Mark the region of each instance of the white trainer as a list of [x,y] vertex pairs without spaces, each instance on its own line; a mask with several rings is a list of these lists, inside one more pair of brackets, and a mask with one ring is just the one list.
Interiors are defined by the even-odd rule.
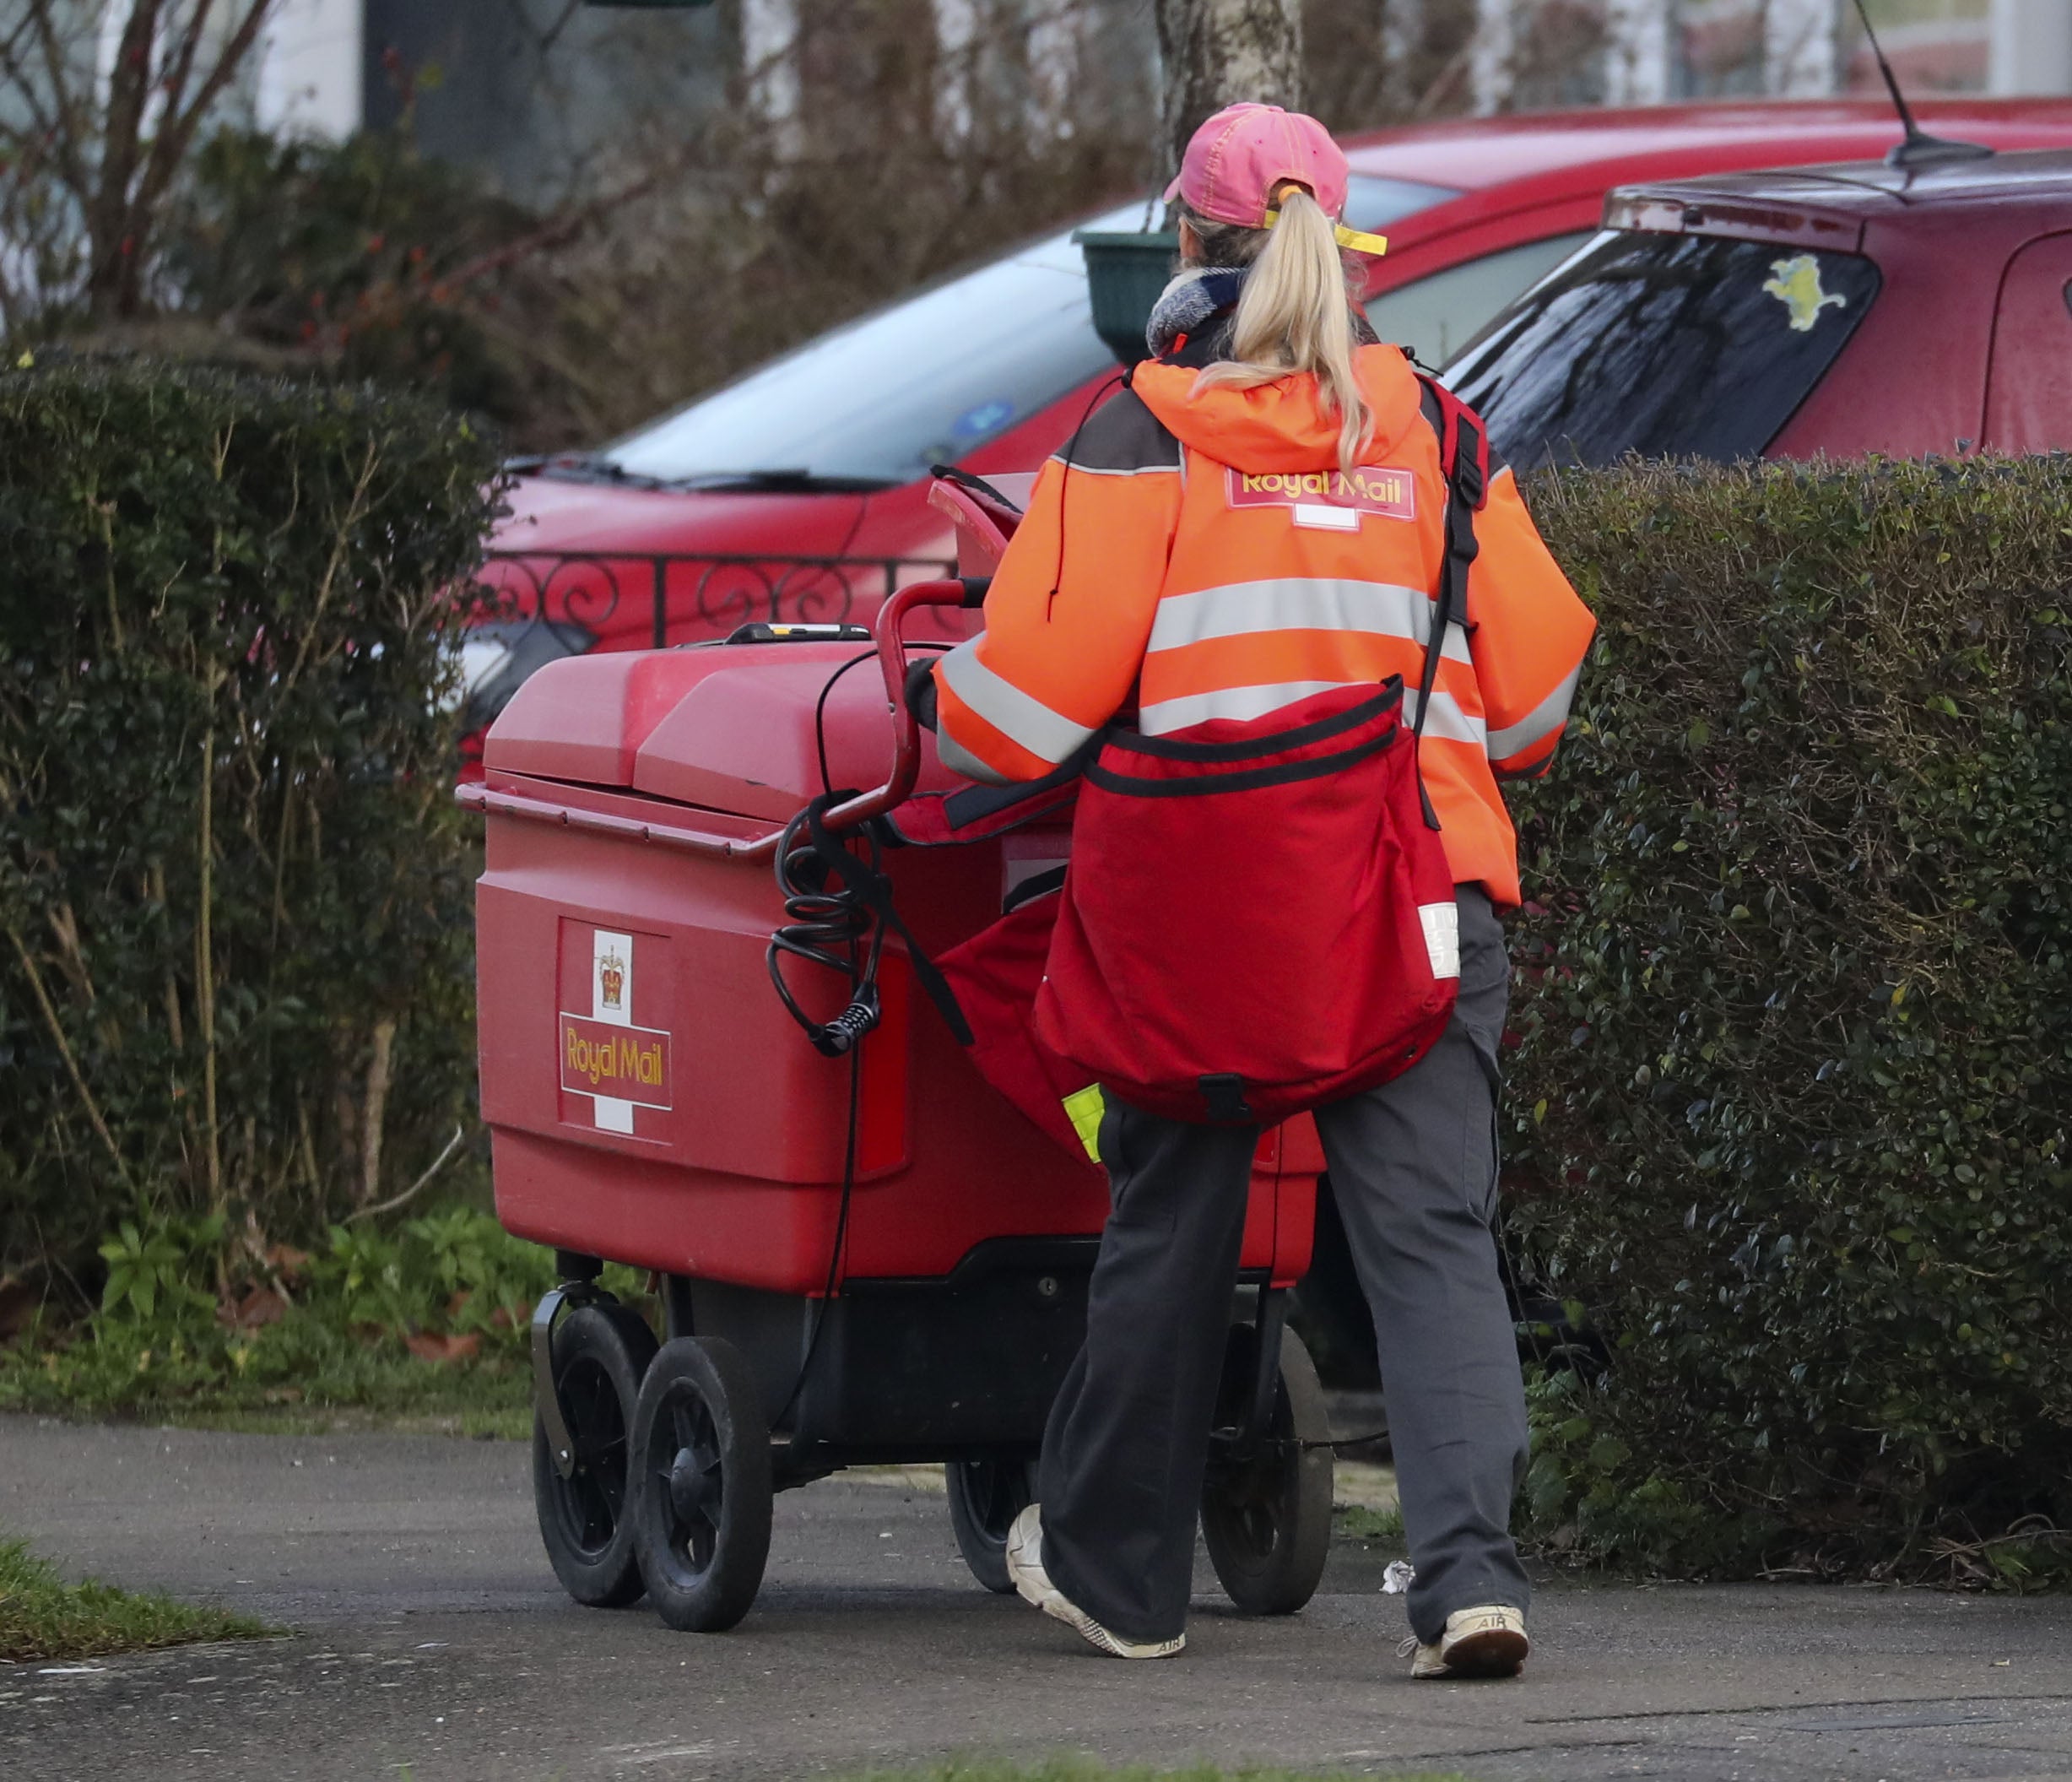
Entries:
[[1049,1579],[1041,1563],[1041,1539],[1039,1506],[1031,1503],[1018,1514],[1009,1530],[1005,1552],[1008,1572],[1020,1597],[1074,1629],[1097,1649],[1115,1657],[1133,1660],[1160,1659],[1177,1655],[1185,1646],[1184,1633],[1166,1640],[1152,1642],[1131,1641],[1114,1633],[1066,1599]]
[[1530,1649],[1522,1611],[1508,1606],[1484,1606],[1450,1613],[1439,1643],[1426,1645],[1412,1635],[1398,1649],[1403,1655],[1415,1655],[1411,1672],[1412,1679],[1509,1678],[1518,1674]]

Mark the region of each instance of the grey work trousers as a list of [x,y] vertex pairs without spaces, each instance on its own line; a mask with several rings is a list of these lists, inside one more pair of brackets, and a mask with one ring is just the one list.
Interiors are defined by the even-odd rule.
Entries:
[[[1485,893],[1459,888],[1462,973],[1456,1016],[1428,1056],[1398,1080],[1316,1112],[1355,1268],[1375,1320],[1404,1522],[1416,1576],[1407,1602],[1412,1628],[1425,1642],[1436,1641],[1451,1611],[1487,1604],[1527,1607],[1529,1587],[1507,1529],[1512,1495],[1525,1465],[1528,1438],[1520,1368],[1496,1246],[1497,1050],[1507,1001],[1508,961],[1501,929]],[[1135,1640],[1168,1639],[1182,1631],[1191,1590],[1195,1530],[1213,1411],[1229,1325],[1257,1129],[1184,1124],[1128,1108],[1110,1096],[1099,1135],[1113,1200],[1090,1284],[1086,1341],[1060,1389],[1046,1429],[1039,1479],[1045,1568],[1066,1597],[1117,1634]]]

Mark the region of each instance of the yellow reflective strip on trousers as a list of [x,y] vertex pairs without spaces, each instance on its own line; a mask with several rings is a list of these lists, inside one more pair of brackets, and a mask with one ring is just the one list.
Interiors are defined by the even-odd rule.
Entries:
[[1094,1085],[1063,1098],[1062,1105],[1090,1160],[1098,1164],[1101,1161],[1099,1148],[1099,1129],[1106,1108],[1101,1086]]

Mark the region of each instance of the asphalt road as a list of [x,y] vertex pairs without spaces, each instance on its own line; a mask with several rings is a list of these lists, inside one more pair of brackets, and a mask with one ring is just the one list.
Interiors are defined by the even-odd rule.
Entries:
[[1412,1686],[1393,1649],[1404,1630],[1400,1601],[1380,1594],[1382,1556],[1342,1542],[1319,1597],[1300,1617],[1269,1623],[1231,1614],[1204,1566],[1187,1654],[1168,1664],[1120,1665],[1017,1603],[979,1590],[955,1553],[941,1498],[912,1484],[828,1481],[781,1499],[768,1583],[749,1619],[724,1637],[673,1635],[645,1611],[584,1611],[561,1597],[537,1544],[522,1448],[430,1437],[281,1438],[0,1421],[0,1529],[24,1535],[68,1570],[231,1604],[295,1629],[289,1638],[66,1666],[0,1666],[0,1777],[27,1782],[126,1778],[785,1778],[916,1765],[959,1754],[1031,1758],[1062,1749],[1117,1762],[1275,1763],[1383,1774],[1445,1768],[1491,1782],[1640,1776],[1710,1782],[1928,1782],[1928,1778],[2072,1778],[2072,1601],[1813,1588],[1546,1588],[1534,1611],[1535,1659],[1517,1683]]

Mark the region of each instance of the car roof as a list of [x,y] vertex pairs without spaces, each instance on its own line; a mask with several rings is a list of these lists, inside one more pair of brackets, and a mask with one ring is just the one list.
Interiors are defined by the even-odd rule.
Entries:
[[[1444,183],[1468,192],[1551,174],[1592,172],[1603,185],[1615,182],[1619,165],[1757,148],[1778,162],[1843,160],[1880,153],[1902,138],[1893,108],[1881,100],[1770,100],[1596,110],[1446,120],[1346,138],[1349,162],[1358,174]],[[1987,140],[2029,138],[2036,130],[2062,131],[2072,140],[2072,100],[2058,99],[1923,100],[1914,107],[1925,128],[1936,134],[1961,137],[1970,131]]]
[[1787,206],[1794,210],[1856,216],[1925,206],[2007,201],[2046,203],[2060,207],[2072,192],[2072,149],[2003,152],[1986,157],[1900,168],[1879,161],[1704,176],[1680,180],[1637,182],[1619,188],[1614,200],[1651,197],[1749,207]]
[[1966,231],[1972,249],[1983,253],[2072,226],[2072,150],[2044,149],[1903,169],[1874,161],[1623,184],[1607,195],[1603,214],[1604,226],[1638,230],[1714,234],[1860,252],[1869,226],[1902,227],[1907,215],[1949,219]]

